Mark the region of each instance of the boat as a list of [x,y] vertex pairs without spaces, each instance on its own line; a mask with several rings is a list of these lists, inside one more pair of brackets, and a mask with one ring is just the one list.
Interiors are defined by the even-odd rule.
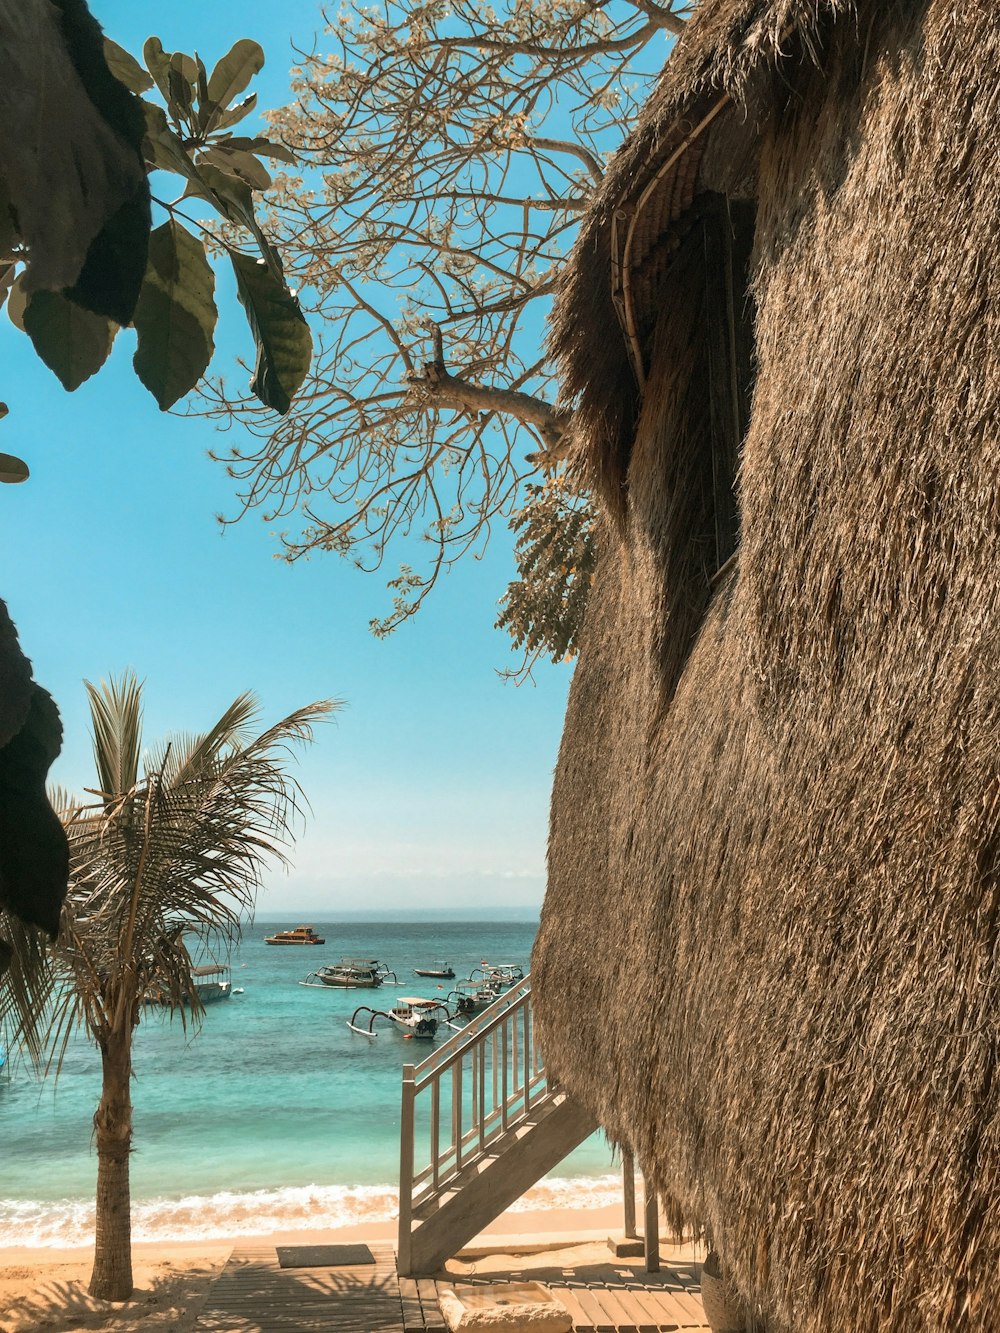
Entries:
[[280,931],[269,937],[265,937],[264,943],[270,945],[324,945],[326,940],[315,933],[312,926],[306,925],[301,925],[291,930]]
[[436,967],[428,968],[414,968],[413,970],[415,975],[428,978],[439,979],[453,979],[456,975],[454,969],[446,962],[439,961]]
[[338,964],[324,966],[309,974],[300,984],[310,986],[320,986],[338,988],[378,988],[390,977],[394,984],[397,979],[395,973],[384,963],[372,959],[352,958],[342,958]]
[[[213,963],[191,967],[191,973],[198,1002],[203,1007],[213,1003],[229,999],[232,992],[229,966]],[[161,983],[153,982],[144,994],[144,1003],[149,1004],[167,1006],[171,1006],[170,990]],[[190,1004],[189,992],[185,991],[180,995],[181,1003]]]
[[484,979],[470,979],[457,982],[456,988],[447,995],[446,1001],[454,1010],[456,1015],[467,1017],[485,1010],[499,997],[500,991]]
[[483,959],[479,968],[473,969],[468,980],[483,980],[495,989],[511,987],[515,982],[523,979],[524,975],[523,969],[519,966],[514,964],[492,964]]
[[[354,1032],[374,1039],[378,1034],[375,1025],[377,1019],[385,1018],[407,1039],[433,1040],[441,1021],[452,1027],[457,1026],[451,1021],[454,1016],[440,1000],[412,996],[399,998],[389,1010],[376,1010],[368,1006],[359,1006],[346,1025]],[[366,1027],[364,1015],[369,1015]],[[439,1017],[437,1011],[444,1016]]]

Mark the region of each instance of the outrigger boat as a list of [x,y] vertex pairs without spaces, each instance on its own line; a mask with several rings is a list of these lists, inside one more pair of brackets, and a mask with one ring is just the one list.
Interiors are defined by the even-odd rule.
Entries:
[[390,977],[393,983],[397,982],[396,974],[388,968],[387,964],[372,959],[350,958],[342,958],[338,964],[321,967],[307,976],[300,984],[308,986],[319,986],[348,989],[353,988],[378,988]]
[[[193,986],[199,1004],[203,1006],[230,998],[232,991],[229,966],[214,963],[204,965],[192,966],[191,971]],[[146,1004],[169,1006],[171,1001],[168,989],[160,983],[154,982],[146,991],[143,999]],[[181,994],[181,1003],[190,1004],[190,995],[186,991]]]
[[427,978],[440,979],[453,979],[456,975],[454,969],[446,962],[438,962],[437,966],[433,968],[414,968],[413,970],[415,975]]
[[456,988],[447,995],[446,1002],[453,1006],[456,1015],[468,1017],[484,1010],[498,998],[500,992],[487,981],[470,979],[457,982]]
[[310,925],[300,925],[292,930],[280,931],[269,937],[265,937],[264,943],[270,945],[325,945],[325,938],[319,937]]
[[[454,1016],[440,1000],[417,997],[400,997],[388,1011],[376,1010],[368,1006],[358,1006],[347,1025],[353,1032],[374,1039],[378,1034],[375,1028],[376,1018],[386,1018],[408,1039],[433,1040],[440,1022],[454,1028],[455,1024],[451,1021]],[[369,1015],[367,1026],[363,1026],[365,1013]],[[440,1011],[443,1017],[438,1017],[436,1011]]]
[[522,980],[524,976],[523,970],[520,966],[512,964],[491,964],[486,960],[482,960],[480,967],[472,970],[468,980],[483,980],[495,989],[511,987],[516,981]]

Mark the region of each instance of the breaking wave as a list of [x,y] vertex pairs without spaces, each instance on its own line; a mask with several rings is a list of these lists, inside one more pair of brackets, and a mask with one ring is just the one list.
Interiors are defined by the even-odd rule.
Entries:
[[[132,1201],[132,1232],[134,1241],[178,1241],[219,1240],[240,1236],[258,1236],[287,1231],[323,1230],[368,1223],[394,1224],[397,1212],[397,1192],[394,1186],[311,1185],[242,1192],[232,1192]],[[0,1246],[63,1247],[91,1245],[94,1238],[94,1201],[64,1200],[41,1202],[0,1199]],[[513,1212],[553,1209],[588,1209],[614,1204],[620,1199],[620,1182],[616,1176],[595,1177],[547,1178],[529,1191],[509,1210]]]

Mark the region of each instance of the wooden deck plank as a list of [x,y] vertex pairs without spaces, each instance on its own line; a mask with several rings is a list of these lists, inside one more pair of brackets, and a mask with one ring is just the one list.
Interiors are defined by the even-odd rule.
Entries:
[[609,1318],[595,1293],[586,1286],[572,1284],[570,1288],[574,1296],[590,1321],[590,1326],[598,1333],[615,1333],[615,1325]]
[[632,1327],[639,1333],[657,1333],[657,1326],[639,1301],[635,1298],[635,1294],[622,1286],[614,1291],[616,1298],[626,1313],[629,1320],[628,1327]]
[[576,1291],[564,1286],[555,1286],[551,1284],[547,1284],[553,1297],[561,1303],[573,1319],[573,1325],[574,1333],[589,1333],[593,1326],[589,1316],[576,1299]]
[[403,1317],[404,1333],[423,1333],[424,1327],[424,1320],[416,1281],[412,1278],[400,1276],[398,1281]]
[[590,1283],[588,1289],[604,1311],[611,1327],[618,1333],[637,1333],[637,1328],[630,1310],[618,1299],[619,1293],[610,1287],[596,1283]]
[[635,1286],[629,1283],[628,1291],[645,1314],[648,1322],[656,1329],[676,1329],[678,1325],[676,1320],[672,1321],[669,1312],[663,1305],[657,1296],[642,1283],[636,1282]]
[[705,1316],[704,1309],[699,1296],[689,1290],[673,1293],[673,1300],[688,1317],[690,1327],[698,1328],[705,1327],[707,1323]]
[[[204,1333],[358,1333],[404,1333],[403,1307],[395,1270],[395,1259],[391,1245],[370,1246],[376,1264],[320,1266],[280,1269],[273,1247],[247,1246],[234,1251],[223,1270],[209,1290],[205,1308],[196,1327]],[[420,1332],[426,1327],[421,1317]]]
[[424,1326],[429,1333],[447,1333],[447,1329],[441,1312],[438,1298],[436,1282],[431,1278],[417,1278],[417,1287],[424,1320]]

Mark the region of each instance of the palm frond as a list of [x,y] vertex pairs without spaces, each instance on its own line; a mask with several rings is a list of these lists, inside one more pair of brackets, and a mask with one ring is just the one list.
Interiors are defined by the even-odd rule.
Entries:
[[132,789],[138,780],[142,738],[141,684],[132,672],[126,672],[119,681],[102,681],[100,687],[85,682],[90,701],[93,733],[93,749],[100,790],[108,799]]
[[49,1004],[53,980],[47,957],[42,933],[35,927],[27,925],[0,907],[0,942],[6,942],[5,967],[0,975],[0,1027],[11,1050],[16,1052],[21,1046],[32,1060],[39,1060],[44,1043],[45,1014]]

